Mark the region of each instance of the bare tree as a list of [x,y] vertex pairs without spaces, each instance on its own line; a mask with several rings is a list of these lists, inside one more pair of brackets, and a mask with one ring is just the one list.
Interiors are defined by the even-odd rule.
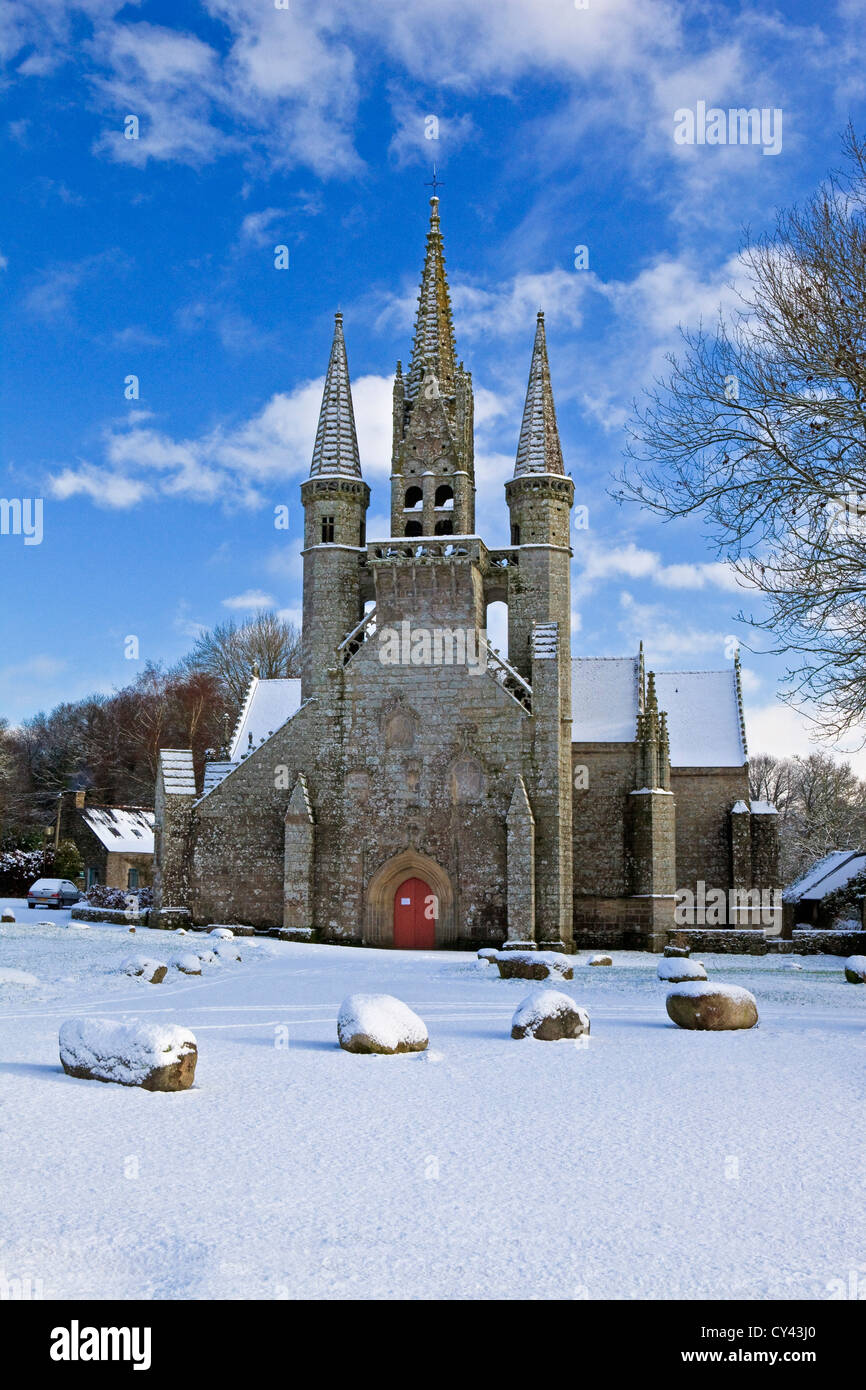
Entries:
[[779,213],[774,232],[756,240],[747,239],[741,254],[749,282],[738,310],[727,321],[721,313],[715,331],[683,330],[684,354],[669,356],[670,375],[652,389],[630,428],[629,458],[616,496],[635,499],[666,519],[700,514],[716,553],[727,558],[744,584],[766,600],[762,613],[738,615],[774,637],[774,650],[794,654],[785,698],[797,703],[816,702],[820,727],[831,736],[853,727],[866,717],[866,230],[866,145],[849,125],[844,144],[845,164],[802,206]]
[[750,758],[749,770],[750,795],[752,800],[768,802],[776,807],[779,813],[783,815],[791,804],[794,790],[795,763],[791,758],[779,758],[766,754],[759,754]]
[[857,777],[850,764],[838,762],[824,753],[815,753],[808,757],[778,758],[763,753],[750,759],[750,794],[754,800],[768,800],[778,808],[782,882],[790,883],[830,850],[866,848],[866,783]]
[[281,619],[274,612],[262,610],[241,626],[231,620],[201,634],[187,660],[189,668],[207,673],[215,677],[224,685],[229,699],[236,708],[242,704],[254,666],[263,679],[300,676],[301,640],[299,631],[294,625]]

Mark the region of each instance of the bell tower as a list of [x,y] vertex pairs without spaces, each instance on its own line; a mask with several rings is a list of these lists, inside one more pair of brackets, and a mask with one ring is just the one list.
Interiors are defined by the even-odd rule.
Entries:
[[439,198],[433,195],[410,366],[405,376],[398,361],[394,385],[391,493],[391,536],[474,535],[473,393],[471,375],[456,358],[455,339],[439,215]]

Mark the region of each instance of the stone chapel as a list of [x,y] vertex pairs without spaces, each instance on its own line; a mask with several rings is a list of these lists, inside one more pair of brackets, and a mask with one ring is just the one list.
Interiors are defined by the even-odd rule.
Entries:
[[[491,549],[476,531],[472,377],[457,356],[437,197],[433,196],[410,365],[394,379],[390,535],[367,538],[369,494],[359,455],[341,314],[337,316],[310,472],[300,489],[304,512],[302,666],[300,679],[262,680],[254,673],[230,745],[197,786],[191,750],[162,750],[157,779],[153,924],[157,926],[235,924],[326,942],[410,949],[465,948],[523,942],[558,951],[594,945],[661,951],[672,931],[677,890],[775,888],[778,880],[775,808],[749,801],[747,752],[738,662],[720,671],[652,672],[641,651],[615,659],[571,655],[572,478],[563,466],[542,312],[538,315],[513,477],[504,485],[511,526],[510,546]],[[507,605],[507,660],[486,639],[488,604]]]

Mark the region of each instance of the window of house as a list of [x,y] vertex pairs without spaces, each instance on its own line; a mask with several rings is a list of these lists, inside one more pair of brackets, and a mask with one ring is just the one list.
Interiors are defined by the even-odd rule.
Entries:
[[323,543],[334,542],[335,526],[335,520],[334,516],[323,516],[321,523],[321,538]]
[[420,536],[422,533],[422,527],[419,521],[412,520],[406,523],[404,532],[405,536]]
[[86,867],[86,887],[91,887],[98,883],[99,879],[98,870],[94,867]]
[[438,521],[435,526],[435,534],[440,535],[448,535],[453,534],[453,522],[450,518]]
[[512,523],[511,528],[511,544],[514,546],[520,546],[520,527],[517,523]]
[[139,889],[139,869],[130,867],[128,870],[127,879],[127,885],[128,889]]
[[420,509],[423,505],[423,495],[422,488],[416,485],[412,485],[406,491],[404,501],[404,509],[409,510]]
[[454,495],[452,487],[446,484],[442,484],[436,489],[435,496],[435,506],[437,509],[448,508],[453,508],[454,502]]

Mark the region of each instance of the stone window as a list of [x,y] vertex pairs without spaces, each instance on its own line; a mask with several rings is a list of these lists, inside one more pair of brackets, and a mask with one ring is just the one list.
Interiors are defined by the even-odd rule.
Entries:
[[435,527],[435,535],[449,535],[453,534],[453,520],[450,518],[437,521]]
[[420,536],[422,533],[422,526],[420,521],[411,520],[406,523],[404,533],[406,537],[415,536]]
[[412,510],[421,509],[423,504],[423,494],[421,486],[413,485],[406,490],[404,502],[404,510]]
[[438,509],[449,508],[453,508],[454,504],[454,495],[453,490],[449,484],[442,484],[436,489],[435,496],[435,507]]
[[321,537],[322,543],[334,542],[335,528],[335,516],[323,516],[321,522]]
[[520,526],[516,523],[512,523],[511,528],[511,544],[514,546],[520,546]]

